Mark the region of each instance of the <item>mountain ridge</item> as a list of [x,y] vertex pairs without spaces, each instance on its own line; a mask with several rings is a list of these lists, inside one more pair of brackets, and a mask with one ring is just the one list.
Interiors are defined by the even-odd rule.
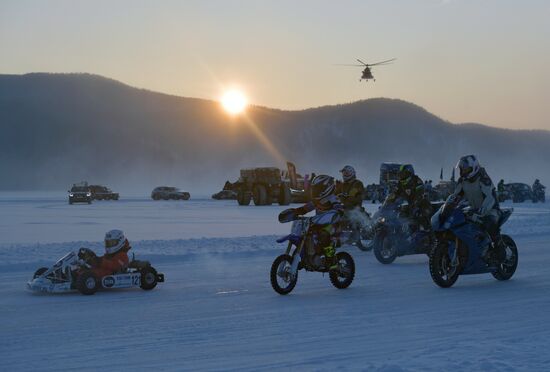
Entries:
[[0,189],[36,188],[41,189],[56,188],[84,179],[94,182],[110,183],[117,187],[131,187],[145,189],[161,184],[176,184],[184,187],[211,191],[220,187],[226,179],[236,179],[241,167],[272,165],[283,167],[285,160],[293,160],[303,174],[312,171],[336,174],[343,164],[355,165],[360,175],[368,182],[377,181],[380,161],[413,162],[422,177],[435,179],[443,166],[447,178],[459,155],[475,152],[493,176],[527,182],[536,177],[550,180],[546,170],[550,157],[550,131],[505,129],[474,123],[451,123],[412,103],[397,99],[375,98],[344,104],[327,105],[299,110],[283,110],[254,105],[249,107],[245,116],[229,118],[215,101],[198,98],[182,97],[134,87],[103,76],[85,73],[79,74],[32,73],[22,75],[0,75],[0,128],[4,134],[0,140],[0,156],[8,161],[0,162],[0,172],[5,175],[0,182]]

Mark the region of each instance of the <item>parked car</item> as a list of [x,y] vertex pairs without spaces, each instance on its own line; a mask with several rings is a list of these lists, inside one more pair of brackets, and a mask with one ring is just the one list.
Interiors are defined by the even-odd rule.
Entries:
[[161,200],[159,199],[167,200],[171,199],[176,200],[188,200],[190,197],[190,193],[179,189],[175,187],[161,186],[154,189],[151,194],[151,198],[154,200]]
[[218,200],[236,200],[237,198],[237,194],[235,191],[229,190],[222,190],[212,195],[212,198]]
[[100,185],[90,185],[89,188],[91,192],[92,196],[92,199],[97,200],[118,200],[119,198],[119,193],[114,192],[110,189],[104,186]]
[[69,204],[78,203],[78,202],[91,204],[92,200],[92,196],[91,192],[86,182],[81,184],[74,184],[69,191],[68,189],[69,197]]
[[291,188],[290,190],[291,194],[291,202],[294,203],[304,203],[304,204],[310,201],[310,196],[309,192],[306,191],[301,189],[295,189]]
[[505,185],[505,189],[508,191],[513,203],[521,203],[527,200],[533,200],[533,195],[531,187],[527,184],[521,183],[510,183]]

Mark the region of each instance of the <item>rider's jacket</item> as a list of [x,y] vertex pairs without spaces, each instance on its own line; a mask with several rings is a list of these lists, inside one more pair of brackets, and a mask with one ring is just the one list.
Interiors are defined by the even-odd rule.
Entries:
[[400,181],[395,191],[387,197],[385,203],[394,203],[399,199],[407,201],[408,205],[407,209],[409,216],[415,219],[419,223],[428,229],[430,219],[433,212],[431,204],[425,195],[425,189],[423,181],[418,176],[414,175],[404,181]]
[[458,181],[453,195],[466,199],[471,207],[476,210],[482,216],[491,216],[498,217],[499,205],[496,195],[496,191],[491,179],[486,172],[484,168],[481,168],[476,176],[471,179],[465,179],[461,177]]
[[325,203],[321,203],[309,202],[294,211],[299,215],[303,215],[315,210],[317,216],[312,220],[314,224],[319,225],[326,225],[333,224],[339,221],[343,212],[343,206],[340,201],[335,195],[331,195]]
[[92,266],[92,271],[96,276],[100,278],[104,276],[113,274],[120,271],[128,266],[129,262],[129,258],[127,252],[131,248],[127,240],[124,246],[117,252],[111,255],[107,254],[101,257],[98,257],[96,261]]
[[418,176],[414,175],[405,181],[400,181],[395,191],[387,197],[387,202],[394,202],[398,199],[403,199],[407,201],[409,205],[414,205],[422,200],[424,196],[425,191],[423,182]]
[[338,196],[342,203],[345,210],[347,210],[362,206],[364,191],[364,186],[362,182],[358,179],[354,179],[348,182],[343,182],[341,185],[341,190],[339,190],[339,196]]

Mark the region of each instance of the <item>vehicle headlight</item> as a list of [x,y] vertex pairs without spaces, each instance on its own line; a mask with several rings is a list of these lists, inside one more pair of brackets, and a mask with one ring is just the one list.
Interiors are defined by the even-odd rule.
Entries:
[[75,195],[72,193],[70,193],[69,196],[72,197]]
[[91,193],[89,193],[85,194],[89,197],[91,196]]

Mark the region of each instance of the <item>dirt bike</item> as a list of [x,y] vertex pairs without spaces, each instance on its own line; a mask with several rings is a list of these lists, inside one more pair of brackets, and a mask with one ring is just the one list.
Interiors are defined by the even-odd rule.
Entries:
[[311,217],[297,216],[293,209],[282,211],[278,219],[282,223],[292,222],[291,233],[277,240],[278,243],[288,242],[285,253],[277,257],[272,264],[270,272],[270,279],[273,289],[282,296],[291,292],[297,284],[298,276],[298,271],[303,269],[312,272],[328,273],[331,282],[336,288],[343,289],[348,287],[353,281],[355,274],[355,262],[349,253],[342,251],[335,253],[334,257],[327,258],[315,244],[315,227],[333,224],[339,219],[338,212],[331,211]]
[[[490,273],[498,280],[509,280],[515,272],[518,262],[518,253],[516,244],[509,235],[499,234],[496,239],[497,243],[493,243],[490,236],[478,223],[474,222],[471,216],[473,212],[460,203],[456,198],[450,197],[447,201],[432,218],[432,228],[436,236],[436,242],[430,254],[429,263],[430,274],[434,282],[439,286],[444,288],[451,287],[456,281],[460,275]],[[503,209],[500,214],[498,222],[499,227],[505,223],[512,213],[514,209]]]

